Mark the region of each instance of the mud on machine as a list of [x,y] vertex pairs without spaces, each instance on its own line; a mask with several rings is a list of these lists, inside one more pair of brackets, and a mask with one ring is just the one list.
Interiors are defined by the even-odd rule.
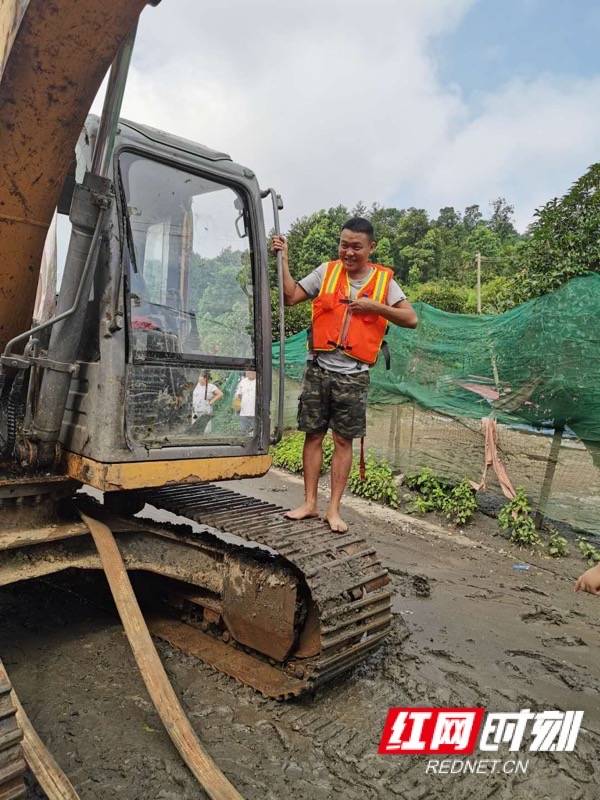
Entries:
[[[319,686],[365,658],[386,636],[391,620],[389,580],[374,550],[357,533],[334,534],[319,521],[284,520],[281,507],[238,494],[210,482],[263,475],[270,467],[269,446],[281,434],[284,382],[281,358],[275,431],[271,430],[271,316],[263,201],[270,199],[278,232],[281,200],[274,190],[261,191],[255,174],[223,153],[119,117],[141,0],[126,3],[56,2],[58,14],[47,15],[42,2],[13,3],[14,21],[3,47],[0,89],[0,355],[0,586],[72,568],[105,569],[89,525],[112,531],[125,569],[159,575],[149,626],[153,632],[268,696],[283,700]],[[0,739],[0,799],[21,796],[22,762],[8,680],[0,679],[0,714],[10,735]],[[70,241],[58,296],[49,277],[42,274],[34,310],[44,240],[55,209],[71,219]],[[192,422],[193,396],[199,375],[209,372],[218,379],[226,396],[205,427]],[[243,432],[231,408],[232,395],[244,370],[256,371],[255,428]],[[104,73],[113,62],[101,119],[85,116]],[[39,61],[52,69],[34,69],[33,51]],[[71,30],[69,47],[60,33]],[[72,44],[89,42],[83,53]]]

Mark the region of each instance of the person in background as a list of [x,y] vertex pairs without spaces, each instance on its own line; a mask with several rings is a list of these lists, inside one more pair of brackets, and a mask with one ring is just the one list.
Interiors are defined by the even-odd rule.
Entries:
[[574,588],[575,591],[585,591],[595,595],[600,595],[600,562],[580,575],[576,581]]
[[247,370],[239,383],[235,393],[235,397],[239,402],[240,428],[241,433],[245,435],[252,436],[254,432],[255,420],[256,392],[256,372],[252,370]]
[[207,370],[200,374],[197,384],[194,388],[192,402],[192,421],[194,430],[200,433],[210,430],[209,426],[213,413],[213,405],[223,397],[223,393],[215,384],[210,382],[210,374]]

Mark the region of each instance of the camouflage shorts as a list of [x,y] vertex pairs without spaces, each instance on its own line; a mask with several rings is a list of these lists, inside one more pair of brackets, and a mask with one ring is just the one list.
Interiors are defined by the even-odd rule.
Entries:
[[298,429],[308,433],[324,432],[329,428],[346,439],[360,438],[366,434],[366,411],[369,382],[369,370],[358,373],[348,374],[332,372],[321,367],[315,362],[309,362],[305,371],[298,409]]

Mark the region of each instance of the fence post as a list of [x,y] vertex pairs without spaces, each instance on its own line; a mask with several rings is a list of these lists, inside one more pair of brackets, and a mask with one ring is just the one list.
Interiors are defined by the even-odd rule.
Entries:
[[543,481],[537,508],[534,518],[536,529],[541,529],[543,523],[547,503],[550,495],[559,455],[562,438],[564,431],[564,423],[555,422],[554,432],[551,444],[550,452],[548,457],[545,474]]
[[477,313],[481,315],[481,253],[478,251],[476,254],[476,283],[477,305]]

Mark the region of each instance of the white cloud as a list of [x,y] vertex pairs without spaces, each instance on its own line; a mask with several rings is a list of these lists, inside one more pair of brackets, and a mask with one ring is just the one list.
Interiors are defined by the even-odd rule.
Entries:
[[458,88],[449,88],[438,74],[432,48],[432,38],[450,34],[474,0],[374,0],[369,4],[355,0],[307,0],[290,3],[244,0],[165,0],[157,9],[149,8],[142,15],[123,115],[230,152],[233,158],[255,170],[263,186],[274,185],[284,194],[287,223],[297,216],[336,203],[352,205],[357,201],[423,206],[434,212],[443,205],[483,204],[501,194],[515,203],[522,226],[530,219],[534,206],[559,193],[593,161],[600,128],[600,80],[566,82],[548,75],[530,83],[516,81],[479,100],[477,113],[468,107]]
[[421,188],[424,203],[454,203],[460,206],[473,201],[503,195],[515,202],[518,222],[522,229],[531,219],[533,210],[554,196],[564,193],[572,182],[598,157],[598,141],[600,137],[600,78],[566,80],[555,76],[546,75],[529,82],[515,80],[497,92],[483,97],[480,112],[457,130],[434,159]]

